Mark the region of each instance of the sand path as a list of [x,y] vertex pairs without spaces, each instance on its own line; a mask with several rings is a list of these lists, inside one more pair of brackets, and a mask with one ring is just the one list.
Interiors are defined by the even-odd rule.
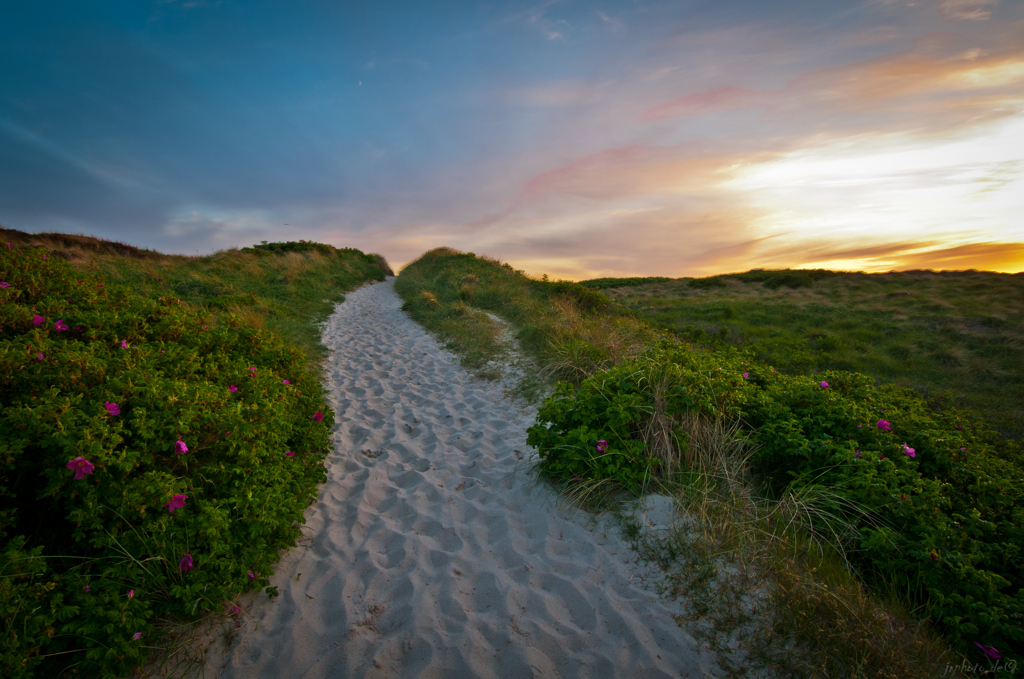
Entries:
[[617,535],[593,530],[582,513],[573,514],[531,476],[525,431],[536,412],[506,399],[500,386],[471,376],[419,326],[402,312],[391,280],[352,292],[326,324],[322,341],[334,351],[327,372],[332,406],[337,414],[334,450],[328,460],[329,476],[318,502],[307,511],[306,539],[284,555],[272,580],[282,594],[273,600],[262,595],[246,610],[246,622],[230,648],[206,666],[225,678],[420,677],[519,679],[537,677],[701,677],[715,670],[712,657],[673,621],[674,608],[640,583],[631,552]]

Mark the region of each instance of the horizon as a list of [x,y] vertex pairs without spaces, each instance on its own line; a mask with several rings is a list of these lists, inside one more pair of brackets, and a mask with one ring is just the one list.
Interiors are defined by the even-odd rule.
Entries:
[[97,7],[65,2],[0,8],[0,103],[0,225],[27,232],[81,233],[175,254],[201,254],[268,241],[311,240],[383,254],[396,270],[440,245],[488,255],[529,273],[571,280],[633,276],[700,277],[758,269],[815,268],[873,273],[908,270],[1022,272],[1024,264],[1024,4],[992,0],[864,0],[835,9],[800,0],[768,2],[535,2],[351,5],[312,2],[299,8],[230,0],[120,0]]

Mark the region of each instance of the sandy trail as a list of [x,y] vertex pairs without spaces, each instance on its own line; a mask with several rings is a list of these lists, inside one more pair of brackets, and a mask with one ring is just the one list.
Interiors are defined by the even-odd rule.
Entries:
[[337,414],[334,450],[328,460],[329,476],[318,502],[307,511],[306,539],[284,555],[272,580],[282,594],[273,600],[262,595],[246,610],[246,622],[231,647],[209,658],[207,676],[300,678],[341,677],[482,677],[502,679],[541,677],[699,677],[715,673],[714,660],[672,618],[679,611],[642,585],[631,552],[617,535],[593,530],[584,515],[567,510],[531,475],[525,431],[536,413],[505,398],[499,385],[472,377],[418,325],[402,312],[391,280],[353,291],[326,324],[322,341],[333,350],[328,375],[331,403]]

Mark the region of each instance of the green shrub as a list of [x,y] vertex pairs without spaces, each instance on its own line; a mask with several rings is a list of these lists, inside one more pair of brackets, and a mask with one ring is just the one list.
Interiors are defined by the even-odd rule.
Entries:
[[[7,629],[0,664],[7,676],[56,676],[66,666],[91,676],[120,677],[144,659],[158,632],[153,622],[168,616],[188,617],[220,609],[244,590],[266,585],[279,549],[291,545],[321,479],[333,416],[322,402],[322,387],[308,371],[304,353],[227,315],[215,321],[168,295],[158,299],[141,298],[94,275],[84,275],[42,249],[0,248],[0,312],[0,536],[3,540],[0,585]],[[67,467],[80,458],[81,473]]]
[[[585,379],[577,389],[563,382],[541,408],[527,441],[538,449],[542,474],[558,480],[610,479],[637,493],[660,469],[643,436],[655,412],[668,419],[691,413],[744,419],[757,446],[756,468],[776,497],[824,486],[844,500],[834,510],[846,522],[845,547],[868,584],[899,594],[910,606],[919,607],[961,651],[984,662],[974,642],[997,648],[1007,659],[1024,659],[1024,602],[1020,561],[1024,544],[1024,473],[1016,461],[1020,459],[1019,444],[1004,442],[960,411],[932,412],[920,395],[892,386],[877,387],[870,378],[856,373],[830,372],[813,377],[788,376],[755,367],[740,351],[699,353],[663,344],[638,359]],[[679,436],[678,446],[686,448],[685,436]]]

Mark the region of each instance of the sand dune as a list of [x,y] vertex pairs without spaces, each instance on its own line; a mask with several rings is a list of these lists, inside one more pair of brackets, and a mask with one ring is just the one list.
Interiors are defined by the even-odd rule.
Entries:
[[673,621],[678,610],[642,584],[644,572],[632,562],[633,554],[615,532],[566,507],[531,475],[525,431],[536,413],[504,396],[500,385],[474,378],[402,311],[390,280],[352,292],[326,324],[322,340],[334,351],[327,372],[332,403],[338,418],[328,477],[319,501],[307,511],[306,539],[283,556],[273,580],[282,595],[272,600],[261,594],[245,612],[245,624],[229,648],[209,657],[206,676],[303,678],[338,677],[484,677],[502,679],[537,677],[697,677],[717,674],[713,658]]

